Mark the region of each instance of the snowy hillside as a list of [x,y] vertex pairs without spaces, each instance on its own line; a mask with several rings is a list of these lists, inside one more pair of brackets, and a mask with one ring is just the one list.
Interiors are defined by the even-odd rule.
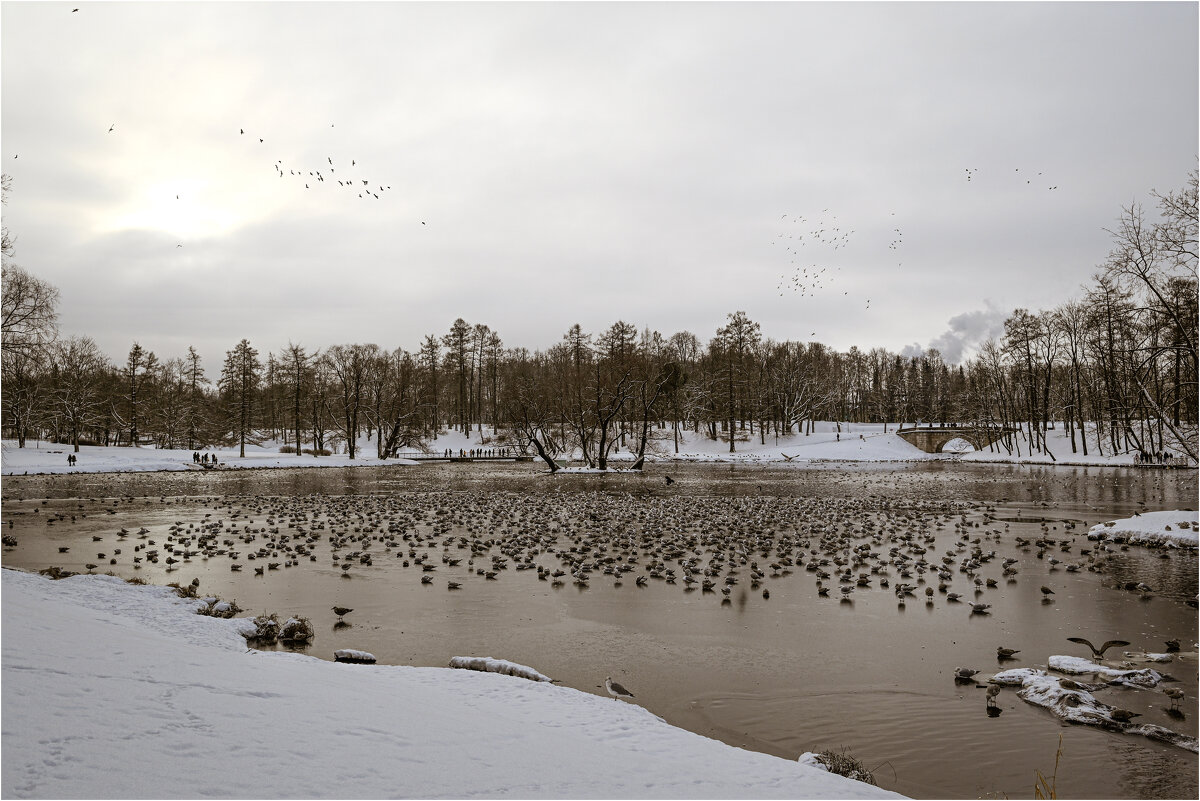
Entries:
[[109,576],[79,576],[59,581],[5,569],[3,576],[3,797],[93,797],[285,797],[748,798],[893,798],[901,796],[796,762],[736,748],[671,726],[638,706],[547,683],[470,670],[338,664],[292,653],[248,651],[235,629],[238,622],[194,615],[195,601],[180,601],[163,587],[134,587]]

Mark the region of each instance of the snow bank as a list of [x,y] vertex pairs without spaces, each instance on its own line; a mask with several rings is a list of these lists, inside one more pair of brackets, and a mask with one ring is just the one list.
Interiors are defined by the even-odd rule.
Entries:
[[1036,668],[1018,668],[997,673],[990,681],[1003,686],[1020,686],[1016,696],[1027,702],[1044,708],[1065,721],[1077,724],[1094,726],[1117,732],[1140,735],[1174,745],[1196,753],[1200,752],[1196,738],[1175,732],[1154,724],[1137,724],[1118,721],[1112,716],[1116,708],[1103,703],[1081,685],[1076,689],[1063,688],[1058,677]]
[[239,622],[194,614],[201,601],[178,599],[169,588],[128,585],[112,577],[88,575],[57,581],[4,569],[3,574],[3,761],[0,790],[4,797],[293,797],[742,798],[898,798],[896,794],[773,756],[742,750],[668,725],[641,707],[543,682],[517,682],[492,673],[398,666],[356,667],[294,653],[249,651],[235,629]]
[[494,659],[490,657],[469,657],[457,656],[450,659],[449,667],[454,668],[490,672],[519,677],[540,682],[554,682],[550,678],[530,667],[505,660]]
[[1147,545],[1164,545],[1170,547],[1197,548],[1200,523],[1200,513],[1192,510],[1175,510],[1143,513],[1132,517],[1103,523],[1093,526],[1088,533],[1088,538],[1095,540],[1101,539]]
[[[192,461],[193,450],[177,449],[162,449],[146,446],[134,448],[124,447],[81,446],[76,466],[67,465],[67,455],[74,453],[71,445],[28,442],[26,448],[18,448],[14,440],[3,440],[0,460],[0,475],[89,473],[100,472],[195,471],[205,470]],[[316,456],[278,453],[279,443],[246,446],[246,457],[239,457],[239,448],[209,448],[200,452],[218,460],[219,469],[229,469],[417,465],[422,462],[406,458],[377,459],[374,443],[365,443],[354,460],[343,454]]]

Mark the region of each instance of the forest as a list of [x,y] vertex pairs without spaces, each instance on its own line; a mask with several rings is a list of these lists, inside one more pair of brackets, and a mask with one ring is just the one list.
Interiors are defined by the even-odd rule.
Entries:
[[[411,349],[358,342],[313,348],[290,342],[277,352],[260,353],[246,338],[232,345],[217,365],[190,347],[186,354],[161,357],[134,342],[123,361],[113,362],[89,336],[61,336],[57,323],[58,289],[15,262],[13,241],[4,229],[2,364],[3,435],[23,448],[31,438],[61,443],[194,449],[275,441],[296,452],[382,458],[402,449],[435,449],[438,432],[453,428],[548,460],[575,452],[590,466],[603,468],[617,444],[637,454],[676,452],[684,429],[721,441],[734,453],[740,441],[803,434],[817,421],[1020,426],[1022,434],[1002,442],[1017,453],[1046,453],[1046,429],[1062,424],[1075,454],[1170,450],[1197,459],[1197,175],[1193,171],[1179,191],[1153,194],[1152,216],[1137,202],[1122,209],[1110,232],[1113,248],[1078,295],[1050,309],[1013,309],[999,338],[989,339],[960,364],[947,364],[935,349],[906,357],[879,347],[838,352],[819,342],[775,341],[742,311],[732,311],[707,339],[686,330],[669,334],[623,321],[591,333],[574,324],[556,343],[539,350],[505,346],[498,330],[457,318],[444,334],[430,333]],[[355,452],[365,434],[374,453]]]

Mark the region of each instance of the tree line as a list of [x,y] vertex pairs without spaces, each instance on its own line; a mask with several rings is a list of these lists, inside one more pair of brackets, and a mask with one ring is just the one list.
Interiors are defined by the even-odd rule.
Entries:
[[403,449],[431,448],[446,429],[535,453],[552,465],[565,454],[579,453],[589,466],[604,468],[614,447],[633,452],[638,463],[648,452],[678,451],[683,431],[721,441],[734,453],[739,443],[809,433],[817,420],[863,423],[952,422],[964,425],[1017,427],[1022,434],[1002,441],[1011,451],[1049,454],[1047,431],[1061,425],[1075,454],[1173,450],[1197,459],[1197,177],[1194,171],[1180,191],[1153,195],[1158,214],[1150,221],[1139,203],[1124,208],[1111,232],[1113,249],[1078,296],[1047,310],[1014,309],[1005,322],[1003,336],[983,342],[974,358],[949,366],[935,349],[909,357],[880,348],[839,352],[817,342],[774,341],[742,311],[732,312],[705,342],[688,330],[667,335],[620,320],[598,333],[573,325],[555,344],[540,350],[508,347],[489,325],[456,319],[445,334],[429,334],[412,350],[357,343],[314,349],[290,342],[278,352],[262,354],[244,338],[226,352],[217,374],[193,347],[184,356],[161,359],[134,342],[123,363],[114,363],[86,336],[59,337],[56,324],[57,289],[11,262],[12,242],[4,231],[2,422],[5,436],[23,447],[31,436],[72,444],[137,445],[192,449],[272,441],[315,456],[342,448],[353,459],[364,435],[379,459]]

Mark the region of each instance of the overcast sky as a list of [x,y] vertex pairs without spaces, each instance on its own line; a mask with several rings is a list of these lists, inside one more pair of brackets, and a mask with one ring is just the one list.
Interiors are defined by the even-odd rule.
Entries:
[[61,288],[61,332],[90,335],[119,360],[135,340],[167,359],[195,345],[215,375],[225,352],[244,336],[264,354],[294,340],[311,348],[358,341],[414,350],[425,333],[444,334],[456,317],[492,326],[509,346],[548,348],[575,322],[596,333],[619,319],[669,334],[688,329],[706,342],[731,311],[744,310],[773,339],[818,340],[836,348],[940,346],[948,355],[993,331],[1015,307],[1049,308],[1077,294],[1110,248],[1107,233],[1123,205],[1180,187],[1197,160],[1197,3],[884,3],[90,3],[2,4],[2,159],[13,181],[3,220],[17,238],[15,262]]

